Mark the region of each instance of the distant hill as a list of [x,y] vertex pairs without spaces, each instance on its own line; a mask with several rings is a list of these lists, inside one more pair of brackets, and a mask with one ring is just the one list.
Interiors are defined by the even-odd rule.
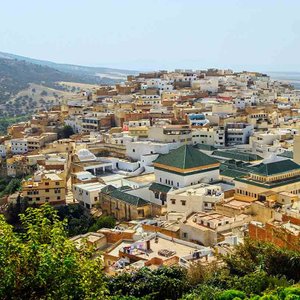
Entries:
[[49,61],[30,58],[13,54],[8,53],[0,52],[0,58],[9,59],[15,59],[21,61],[25,61],[31,63],[50,67],[63,72],[71,73],[74,75],[78,75],[83,76],[81,75],[96,77],[104,79],[106,78],[113,79],[125,79],[127,75],[134,75],[138,73],[137,71],[129,70],[116,69],[112,68],[100,67],[92,67],[76,65],[68,64],[61,64]]
[[47,108],[54,104],[58,103],[64,99],[69,98],[76,92],[83,88],[93,85],[106,84],[114,84],[125,79],[128,74],[136,74],[136,71],[123,70],[107,68],[89,67],[64,64],[58,64],[53,62],[34,59],[7,53],[0,52],[0,118],[4,116],[17,116],[26,114],[30,114],[41,107]]
[[94,76],[85,75],[81,75],[66,73],[50,67],[12,59],[8,59],[0,58],[0,104],[2,104],[22,90],[27,88],[31,83],[42,84],[48,87],[56,87],[56,82],[63,81],[69,82],[90,83],[101,83],[101,79]]

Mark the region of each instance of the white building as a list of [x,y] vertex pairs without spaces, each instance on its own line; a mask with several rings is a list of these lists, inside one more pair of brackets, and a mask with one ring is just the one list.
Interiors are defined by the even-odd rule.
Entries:
[[171,216],[174,212],[177,218],[178,214],[182,214],[183,218],[187,218],[192,212],[208,211],[214,208],[216,203],[224,199],[224,194],[221,189],[221,186],[216,185],[202,184],[195,185],[173,190],[167,193],[167,213]]
[[192,133],[191,128],[187,125],[168,125],[170,126],[156,127],[151,127],[149,130],[148,135],[149,139],[160,142],[175,143],[192,143]]
[[4,158],[5,156],[6,158],[6,149],[5,145],[0,145],[0,157]]
[[226,141],[227,145],[247,144],[249,143],[249,138],[253,133],[253,129],[254,131],[253,125],[252,125],[245,123],[228,123],[226,126]]
[[219,81],[218,82],[218,77],[214,77],[216,78],[202,79],[193,81],[191,86],[192,86],[193,89],[197,89],[197,88],[201,90],[201,91],[205,91],[214,93],[218,91]]
[[72,188],[73,192],[74,199],[80,203],[80,204],[89,209],[95,206],[95,205],[99,200],[99,194],[101,190],[106,185],[96,182],[93,183],[79,184],[74,184]]
[[190,145],[184,145],[177,149],[172,151],[168,154],[159,156],[154,162],[155,174],[156,182],[161,184],[178,188],[194,185],[200,183],[207,183],[219,179],[219,169],[220,163],[215,159],[202,152],[197,150]]
[[179,144],[173,143],[162,143],[147,141],[135,141],[137,142],[132,142],[127,144],[126,147],[126,156],[134,160],[142,161],[142,157],[153,155],[154,159],[156,158],[155,154],[165,154],[169,153],[170,150],[175,149],[179,146]]
[[11,142],[11,152],[14,154],[23,154],[28,152],[28,143],[27,139],[24,139],[21,138],[17,139],[12,139]]

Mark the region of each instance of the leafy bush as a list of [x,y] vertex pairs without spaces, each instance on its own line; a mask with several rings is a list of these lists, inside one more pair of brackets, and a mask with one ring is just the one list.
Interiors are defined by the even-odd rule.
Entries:
[[145,297],[145,299],[178,299],[187,291],[189,287],[186,280],[186,274],[185,270],[179,267],[163,267],[153,271],[146,268],[143,268],[133,274],[125,273],[111,278],[108,282],[108,286],[109,290],[112,295],[124,296]]
[[95,222],[89,229],[90,232],[94,232],[102,228],[114,228],[116,225],[116,220],[111,216],[102,216],[98,218],[97,218]]
[[0,299],[106,299],[106,288],[99,258],[91,259],[91,253],[84,249],[80,252],[76,249],[74,244],[67,237],[65,229],[65,222],[60,221],[55,210],[48,205],[45,205],[37,209],[28,208],[25,214],[21,215],[21,219],[25,232],[21,235],[14,232],[12,226],[6,223],[4,217],[0,215]]
[[246,239],[244,244],[237,247],[233,255],[227,255],[224,259],[229,269],[231,274],[241,275],[242,276],[253,272],[257,270],[264,270],[269,275],[275,275],[287,276],[285,277],[296,281],[300,281],[300,251],[294,251],[277,247],[272,244]]

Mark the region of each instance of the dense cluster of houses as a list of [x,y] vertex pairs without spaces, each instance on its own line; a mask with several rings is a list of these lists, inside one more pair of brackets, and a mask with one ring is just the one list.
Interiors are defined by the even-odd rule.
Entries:
[[[81,93],[49,111],[40,112],[32,116],[32,120],[10,126],[6,135],[0,138],[1,173],[9,177],[24,176],[20,194],[34,204],[71,205],[78,203],[93,214],[113,216],[119,223],[118,229],[106,229],[73,238],[78,245],[83,238],[103,252],[106,271],[113,273],[139,267],[179,264],[186,267],[196,259],[205,264],[217,258],[216,253],[227,252],[247,236],[293,249],[300,249],[300,139],[299,130],[300,92],[288,84],[270,79],[267,75],[253,72],[234,72],[230,70],[209,69],[204,71],[182,70],[142,73],[136,76],[128,76],[127,81],[113,86],[101,86],[96,89]],[[73,130],[73,134],[64,139],[60,137],[61,128],[66,127]],[[9,195],[5,201],[15,201],[17,195]]]

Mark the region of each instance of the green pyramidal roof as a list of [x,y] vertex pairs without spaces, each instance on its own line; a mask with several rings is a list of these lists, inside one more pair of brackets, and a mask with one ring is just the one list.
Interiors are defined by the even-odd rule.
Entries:
[[183,169],[187,169],[204,166],[215,164],[220,162],[219,161],[198,150],[196,150],[193,146],[189,145],[183,145],[177,149],[170,152],[171,153],[161,155],[153,162],[156,163],[172,167]]

